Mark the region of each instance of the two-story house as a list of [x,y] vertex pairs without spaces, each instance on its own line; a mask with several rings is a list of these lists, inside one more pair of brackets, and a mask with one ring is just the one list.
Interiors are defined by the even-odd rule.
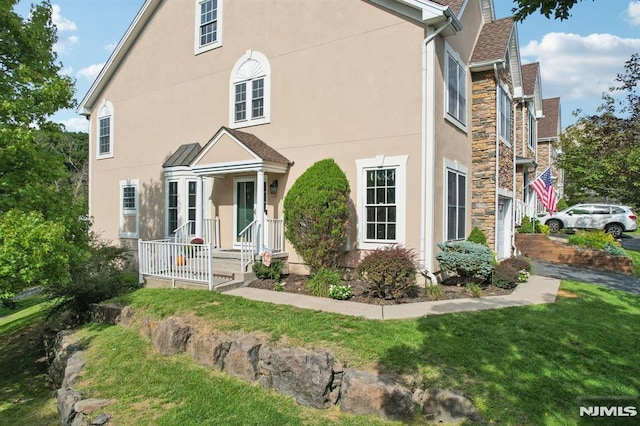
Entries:
[[[139,248],[148,240],[183,243],[195,235],[212,244],[218,256],[270,250],[287,254],[291,271],[305,271],[302,261],[282,235],[282,205],[287,191],[306,169],[320,159],[332,157],[350,180],[353,212],[345,266],[355,266],[363,251],[398,244],[414,249],[424,274],[438,272],[435,256],[439,242],[466,239],[472,226],[480,226],[500,258],[511,255],[515,197],[514,102],[524,96],[516,26],[512,19],[495,20],[492,0],[147,0],[77,109],[90,119],[90,210],[96,232]],[[169,250],[159,262],[160,251],[139,252],[147,273],[177,266]]]

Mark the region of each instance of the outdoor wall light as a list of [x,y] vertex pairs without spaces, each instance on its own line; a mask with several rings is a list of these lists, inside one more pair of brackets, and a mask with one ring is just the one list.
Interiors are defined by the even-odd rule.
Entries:
[[274,180],[270,185],[269,187],[270,189],[270,194],[276,194],[278,189],[278,180]]

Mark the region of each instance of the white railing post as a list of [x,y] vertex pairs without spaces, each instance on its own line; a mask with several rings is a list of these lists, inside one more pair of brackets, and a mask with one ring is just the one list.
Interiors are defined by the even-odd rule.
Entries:
[[207,270],[208,282],[209,290],[212,291],[213,289],[213,270],[212,247],[212,242],[207,242],[206,247],[205,260],[207,264]]
[[215,238],[214,236],[215,246],[216,248],[220,248],[220,220],[218,216],[216,216],[215,219]]

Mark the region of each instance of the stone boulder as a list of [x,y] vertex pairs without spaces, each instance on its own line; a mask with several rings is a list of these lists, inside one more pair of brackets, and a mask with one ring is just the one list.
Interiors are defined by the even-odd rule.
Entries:
[[256,381],[258,377],[258,370],[259,352],[262,342],[255,335],[249,334],[232,341],[229,351],[224,360],[224,364],[223,371],[232,376],[237,377],[252,382]]
[[169,317],[159,322],[156,328],[152,332],[151,336],[153,344],[157,352],[166,355],[174,355],[185,351],[189,339],[192,334],[192,328],[182,319],[173,317]]
[[411,420],[414,414],[415,406],[412,401],[412,393],[406,388],[397,384],[388,378],[370,373],[361,372],[349,367],[344,374],[340,393],[341,405],[341,411],[355,414],[374,415],[391,420]]
[[51,357],[48,369],[48,374],[52,381],[55,389],[62,387],[65,380],[68,360],[72,357],[73,354],[85,348],[84,346],[79,340],[79,339],[72,330],[66,330],[57,334],[51,350]]
[[91,304],[91,320],[99,323],[115,325],[119,323],[120,317],[124,306],[112,303],[106,303],[104,304]]
[[75,404],[82,399],[82,395],[78,392],[72,389],[64,388],[57,389],[57,411],[60,416],[62,425],[71,425],[77,414],[74,408]]
[[294,397],[299,404],[316,408],[325,408],[332,405],[331,394],[333,379],[333,369],[334,359],[332,354],[327,351],[310,351],[296,348],[278,347],[260,351],[261,364],[260,369],[262,375],[267,370],[273,388],[280,393]]
[[187,351],[196,362],[202,365],[220,370],[224,370],[224,362],[232,343],[230,339],[224,336],[215,334],[207,333],[209,334],[194,334],[189,340],[187,346]]
[[469,399],[462,395],[448,390],[444,390],[436,388],[430,388],[425,391],[419,404],[422,408],[422,412],[426,420],[436,423],[458,423],[467,420],[479,422],[483,420]]

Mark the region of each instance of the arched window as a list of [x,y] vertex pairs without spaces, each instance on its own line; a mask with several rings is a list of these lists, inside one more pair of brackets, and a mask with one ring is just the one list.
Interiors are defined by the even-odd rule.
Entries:
[[114,121],[113,106],[110,101],[105,99],[102,106],[100,108],[98,113],[97,134],[97,145],[96,150],[98,159],[105,158],[109,158],[113,157],[113,133]]
[[230,78],[230,102],[229,123],[230,127],[235,128],[264,124],[270,122],[270,66],[266,56],[258,52],[250,50],[237,61],[232,70]]

